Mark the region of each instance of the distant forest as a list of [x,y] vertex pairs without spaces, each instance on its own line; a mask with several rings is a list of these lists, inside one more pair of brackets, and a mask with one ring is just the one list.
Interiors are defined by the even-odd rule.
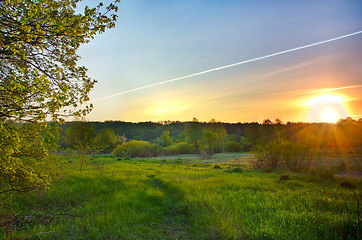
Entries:
[[[199,122],[195,119],[189,122],[172,121],[154,122],[141,122],[137,123],[118,121],[92,122],[82,122],[82,125],[98,134],[111,129],[115,135],[124,136],[128,141],[133,140],[138,140],[147,141],[151,143],[156,141],[165,131],[169,131],[169,136],[174,143],[181,142],[187,142],[187,137],[185,133],[185,127],[191,124],[197,124],[203,129],[212,127],[212,126],[225,129],[227,135],[222,137],[227,141],[237,142],[241,144],[241,151],[249,151],[252,146],[259,144],[263,144],[276,139],[282,139],[295,142],[302,143],[308,146],[326,149],[333,149],[347,151],[353,151],[360,150],[362,146],[362,119],[356,120],[349,118],[339,120],[337,124],[327,123],[316,123],[290,122],[284,123],[277,118],[274,122],[266,118],[261,124],[256,122],[248,123],[230,123],[216,122],[214,119],[209,122]],[[59,126],[60,130],[60,136],[59,143],[61,148],[73,148],[66,141],[66,136],[71,126],[78,122],[67,122]]]

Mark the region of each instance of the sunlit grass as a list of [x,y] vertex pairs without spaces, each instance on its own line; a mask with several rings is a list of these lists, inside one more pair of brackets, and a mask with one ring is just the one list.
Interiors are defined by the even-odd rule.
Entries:
[[[353,225],[357,220],[357,211],[355,198],[352,191],[338,188],[339,180],[326,181],[318,177],[301,174],[289,174],[291,181],[280,181],[280,172],[268,173],[249,169],[246,165],[237,165],[221,159],[213,163],[203,163],[192,157],[188,160],[185,156],[170,161],[163,159],[133,159],[122,161],[110,158],[99,158],[91,161],[83,172],[79,172],[77,167],[72,167],[64,178],[56,181],[47,192],[37,193],[32,196],[18,200],[17,209],[19,216],[27,219],[27,223],[16,229],[15,235],[24,237],[37,236],[43,239],[283,239],[338,239],[347,236],[355,236]],[[244,170],[240,173],[232,173],[230,169],[240,166]],[[360,197],[361,191],[360,185],[356,192]],[[52,217],[42,222],[47,214]]]

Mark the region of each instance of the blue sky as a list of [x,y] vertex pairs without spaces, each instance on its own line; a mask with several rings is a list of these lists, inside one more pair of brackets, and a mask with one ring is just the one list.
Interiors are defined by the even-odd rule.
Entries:
[[[210,1],[122,0],[119,6],[118,18],[116,27],[97,37],[88,44],[81,47],[78,52],[82,58],[80,63],[89,69],[89,76],[99,80],[90,96],[95,108],[87,119],[96,121],[111,120],[132,121],[191,120],[194,116],[205,122],[213,118],[221,121],[234,122],[248,122],[279,118],[285,121],[321,121],[317,116],[310,116],[312,110],[303,103],[322,94],[337,95],[343,97],[344,113],[335,112],[340,117],[351,116],[355,118],[362,117],[362,34],[329,43],[263,60],[213,72],[104,99],[101,98],[121,92],[214,68],[333,38],[362,30],[362,1],[322,1]],[[335,89],[328,92],[317,92],[324,89]]]

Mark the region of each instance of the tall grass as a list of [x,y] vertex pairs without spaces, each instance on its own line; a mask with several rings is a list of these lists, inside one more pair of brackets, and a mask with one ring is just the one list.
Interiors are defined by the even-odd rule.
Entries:
[[[35,193],[31,196],[17,198],[16,210],[20,223],[12,237],[50,239],[338,239],[359,237],[357,230],[357,211],[354,193],[338,187],[338,180],[326,181],[318,177],[298,174],[289,174],[291,181],[279,181],[280,173],[265,173],[254,170],[244,170],[241,174],[229,170],[234,166],[219,162],[217,169],[214,164],[194,163],[181,164],[182,162],[170,164],[165,161],[152,162],[145,160],[129,160],[122,162],[111,159],[97,159],[90,162],[83,172],[69,170],[67,176],[55,182],[48,191]],[[356,194],[361,197],[360,181],[357,185]],[[10,238],[3,227],[1,237]]]

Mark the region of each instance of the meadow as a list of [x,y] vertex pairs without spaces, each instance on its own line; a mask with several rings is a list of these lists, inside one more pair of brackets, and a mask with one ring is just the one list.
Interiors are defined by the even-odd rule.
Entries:
[[[121,159],[106,155],[93,156],[83,170],[79,171],[79,163],[71,157],[61,157],[62,167],[49,189],[35,192],[29,195],[19,196],[12,199],[15,213],[14,220],[1,230],[1,238],[16,239],[359,239],[361,231],[359,201],[361,197],[361,178],[355,177],[348,180],[356,185],[355,189],[342,188],[338,185],[346,179],[342,177],[327,177],[323,174],[295,173],[252,169],[250,164],[251,154],[215,154],[211,160],[201,160],[195,155],[184,155],[169,157]],[[283,175],[288,176],[289,180],[279,180]]]

